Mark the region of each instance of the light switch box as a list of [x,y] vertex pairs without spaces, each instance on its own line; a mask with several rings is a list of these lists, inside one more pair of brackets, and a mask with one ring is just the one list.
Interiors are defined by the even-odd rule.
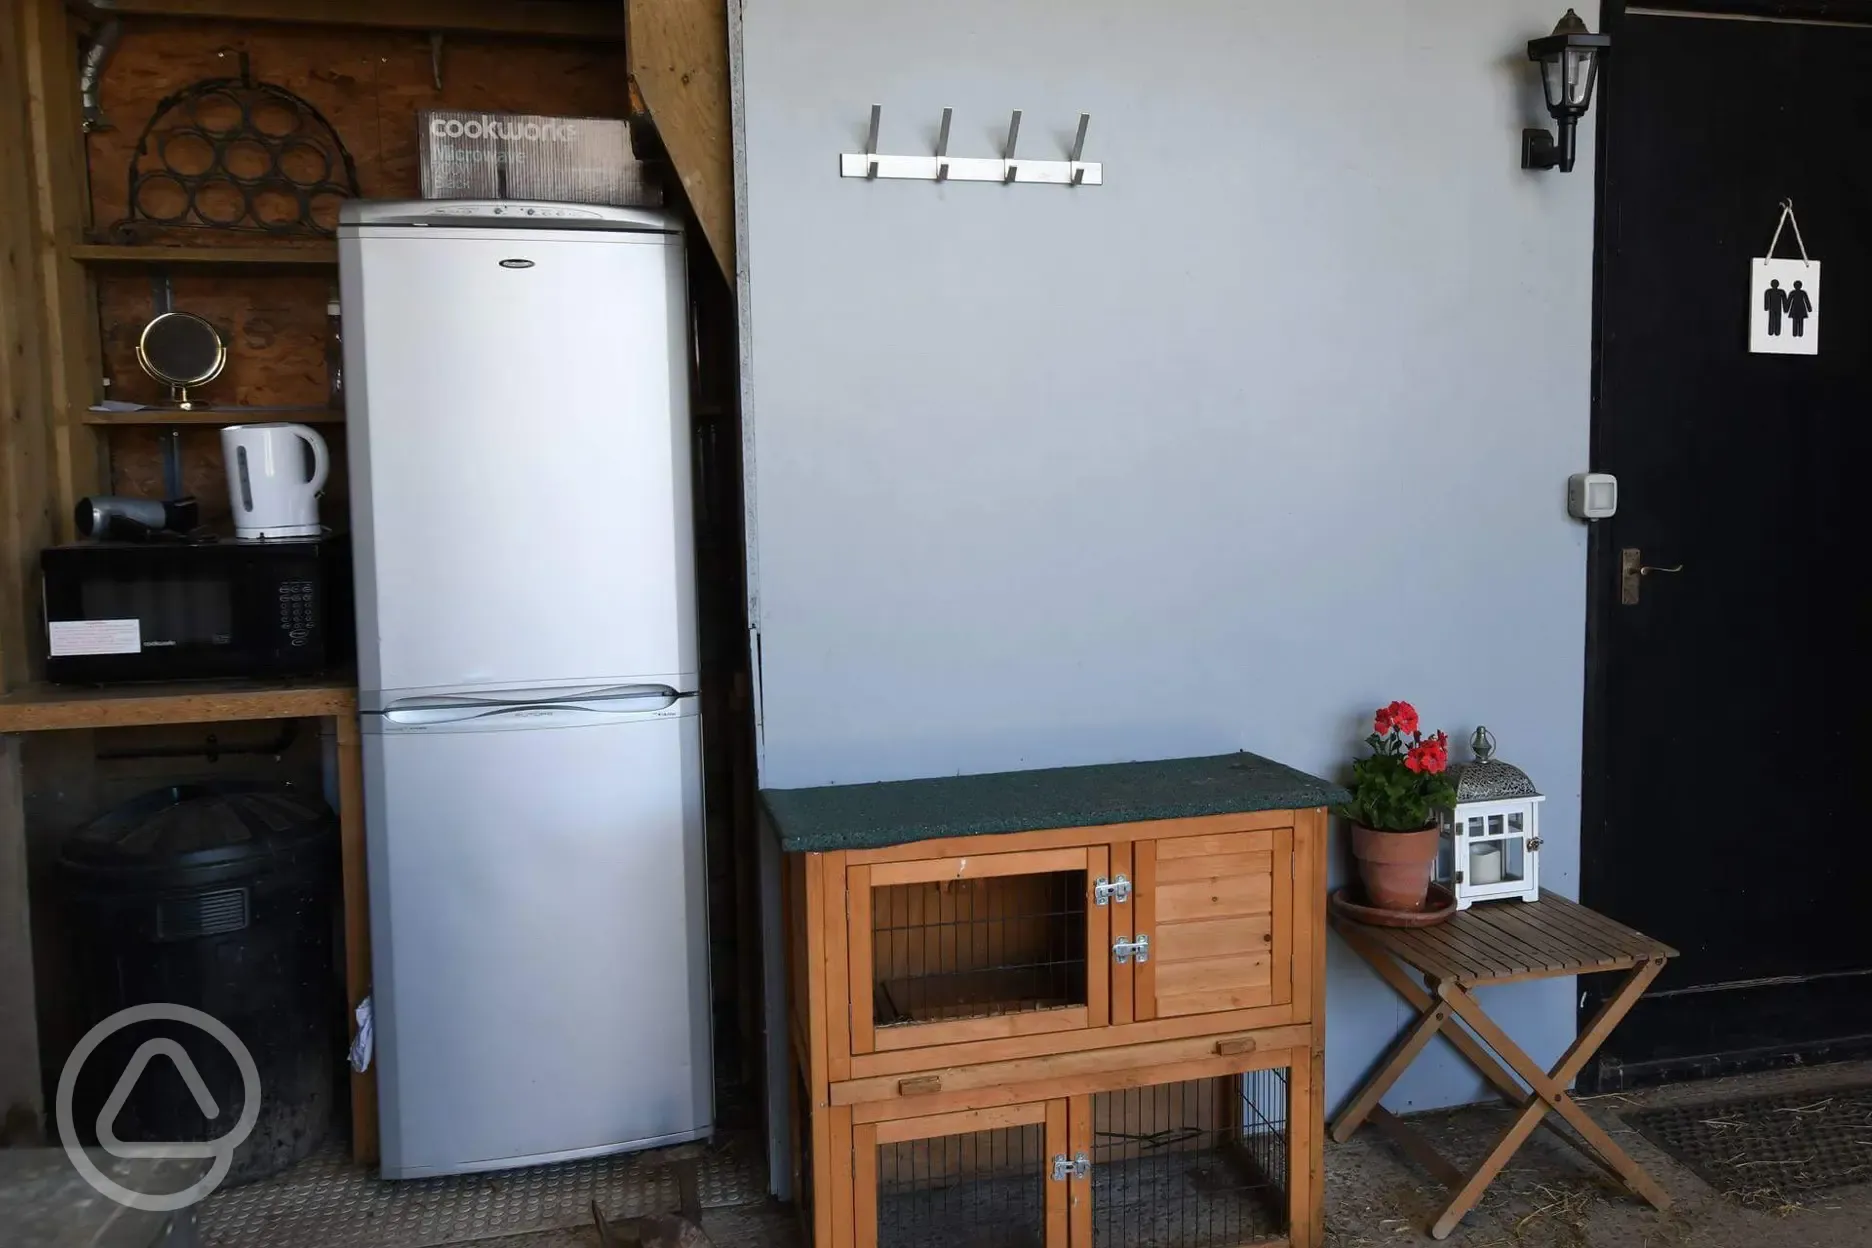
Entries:
[[1568,478],[1567,502],[1569,514],[1579,520],[1590,521],[1611,518],[1617,511],[1617,480],[1613,475],[1604,473],[1576,473]]

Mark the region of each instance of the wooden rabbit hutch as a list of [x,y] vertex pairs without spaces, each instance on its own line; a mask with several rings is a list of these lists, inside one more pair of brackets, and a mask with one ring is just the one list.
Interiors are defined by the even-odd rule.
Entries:
[[937,1245],[1209,1248],[1226,1244],[1320,1243],[1326,812],[1343,795],[1333,786],[1249,754],[1207,758],[763,793],[766,815],[782,852],[796,1189],[817,1248],[917,1248]]
[[[216,767],[318,786],[323,728],[327,786],[342,809],[345,1017],[371,990],[356,692],[353,677],[82,687],[46,685],[39,552],[75,539],[74,503],[90,495],[196,496],[204,524],[224,519],[230,509],[218,427],[254,420],[313,425],[332,451],[321,514],[328,525],[346,517],[345,410],[335,377],[336,211],[341,197],[417,198],[419,111],[453,108],[646,121],[644,95],[664,101],[650,148],[687,157],[679,175],[665,178],[673,204],[693,206],[697,218],[690,270],[702,358],[693,397],[713,528],[698,532],[698,553],[729,643],[704,661],[704,697],[724,724],[744,714],[746,673],[740,545],[734,390],[731,204],[723,17],[711,25],[657,0],[626,8],[619,0],[402,0],[309,4],[270,0],[16,0],[0,16],[0,603],[0,1072],[0,1111],[39,1117],[48,1109],[42,1079],[77,1039],[63,1004],[58,922],[39,898],[60,837],[156,776],[156,766],[120,759],[205,756]],[[154,313],[171,307],[207,318],[226,344],[226,368],[191,409],[179,409],[137,365],[138,334]],[[354,1153],[368,1161],[376,1151],[375,1087],[370,1074],[351,1080]],[[714,907],[732,925],[742,881],[727,843],[710,847],[725,872]],[[710,797],[735,826],[751,827],[751,778]],[[751,777],[751,755],[726,731],[716,775]],[[516,414],[516,438],[552,413]]]

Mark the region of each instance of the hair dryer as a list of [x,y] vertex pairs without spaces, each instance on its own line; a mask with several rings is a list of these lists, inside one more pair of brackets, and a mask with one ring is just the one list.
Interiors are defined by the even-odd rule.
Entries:
[[81,535],[97,540],[145,541],[163,532],[186,534],[198,525],[199,507],[193,495],[162,501],[120,496],[94,496],[80,499],[75,506],[75,526]]

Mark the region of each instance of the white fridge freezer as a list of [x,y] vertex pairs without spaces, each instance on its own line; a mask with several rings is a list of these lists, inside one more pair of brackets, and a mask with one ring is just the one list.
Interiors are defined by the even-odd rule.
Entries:
[[338,234],[359,648],[382,1174],[394,1179],[504,1168],[679,1142],[708,1135],[713,1113],[688,400],[688,351],[682,232],[668,215],[644,210],[454,201],[346,204]]

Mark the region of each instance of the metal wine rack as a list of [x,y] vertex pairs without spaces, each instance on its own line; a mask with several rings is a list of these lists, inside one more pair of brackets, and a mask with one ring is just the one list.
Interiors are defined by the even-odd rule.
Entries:
[[254,80],[243,52],[238,76],[201,80],[162,100],[142,133],[129,166],[126,214],[112,229],[124,239],[155,231],[180,230],[244,231],[278,235],[331,236],[335,231],[338,201],[360,194],[354,161],[331,124],[309,101],[278,85]]

